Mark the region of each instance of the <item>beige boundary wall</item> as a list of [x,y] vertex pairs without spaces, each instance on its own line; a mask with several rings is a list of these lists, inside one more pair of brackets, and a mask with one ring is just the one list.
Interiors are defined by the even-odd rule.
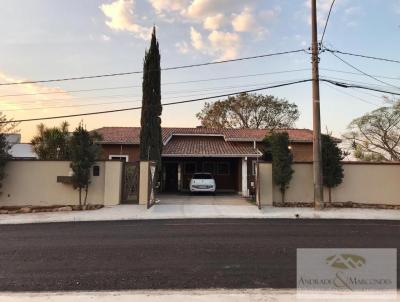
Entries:
[[[343,163],[344,173],[343,183],[332,190],[332,202],[346,202],[350,201],[356,203],[371,204],[394,205],[400,205],[400,163],[359,163]],[[313,202],[313,176],[312,163],[293,163],[294,174],[286,194],[286,202]],[[281,194],[278,187],[273,185],[272,174],[272,165],[269,163],[259,163],[259,174],[260,192],[259,197],[262,205],[271,205],[275,202],[281,202]],[[328,191],[325,187],[324,194],[324,200],[328,202]]]
[[[48,161],[26,160],[20,160],[7,162],[6,171],[6,176],[2,183],[0,198],[0,206],[26,206],[74,205],[78,204],[78,191],[74,190],[71,184],[66,184],[57,182],[57,176],[70,176],[71,172],[68,161]],[[115,205],[120,203],[121,195],[122,162],[116,161],[101,161],[95,164],[99,167],[100,172],[99,176],[93,176],[93,171],[91,171],[91,183],[89,187],[88,199],[88,203],[94,204]]]

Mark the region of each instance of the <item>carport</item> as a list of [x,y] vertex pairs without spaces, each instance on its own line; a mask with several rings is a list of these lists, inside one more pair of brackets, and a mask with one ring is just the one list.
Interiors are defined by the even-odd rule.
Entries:
[[177,195],[182,194],[187,197],[189,190],[189,185],[192,175],[197,172],[202,172],[211,173],[215,179],[218,198],[224,194],[232,200],[235,196],[239,194],[245,197],[249,196],[249,185],[253,176],[253,164],[261,154],[254,144],[245,143],[240,141],[227,141],[223,135],[219,134],[191,134],[189,135],[172,135],[163,149],[162,158],[161,192]]

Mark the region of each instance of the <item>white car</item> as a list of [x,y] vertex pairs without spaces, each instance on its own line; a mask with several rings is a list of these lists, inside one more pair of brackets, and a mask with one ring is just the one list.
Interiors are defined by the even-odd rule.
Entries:
[[194,173],[191,179],[190,184],[190,191],[193,192],[210,192],[214,193],[216,190],[216,183],[214,178],[211,173]]

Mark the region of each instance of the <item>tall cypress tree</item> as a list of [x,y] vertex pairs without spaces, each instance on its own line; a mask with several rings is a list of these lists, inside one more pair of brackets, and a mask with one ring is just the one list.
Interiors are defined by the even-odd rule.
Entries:
[[162,111],[161,100],[161,75],[160,60],[159,45],[156,36],[156,30],[154,26],[153,30],[150,47],[145,53],[143,72],[142,97],[141,125],[140,142],[140,159],[156,161],[158,170],[160,172],[161,162],[162,143],[161,124],[161,115]]

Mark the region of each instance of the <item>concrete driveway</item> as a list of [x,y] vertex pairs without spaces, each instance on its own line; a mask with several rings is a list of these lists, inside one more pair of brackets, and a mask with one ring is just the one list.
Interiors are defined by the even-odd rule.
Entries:
[[198,205],[248,205],[250,204],[246,199],[235,193],[217,193],[216,195],[210,194],[201,194],[179,193],[177,194],[159,194],[156,198],[160,200],[160,204],[180,204],[191,205],[189,204]]

